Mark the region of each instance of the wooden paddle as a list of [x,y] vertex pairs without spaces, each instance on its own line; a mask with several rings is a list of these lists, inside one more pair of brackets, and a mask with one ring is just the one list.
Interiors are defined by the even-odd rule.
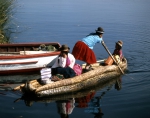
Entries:
[[115,62],[122,73],[123,74],[124,74],[123,70],[121,68],[118,63],[114,58],[108,49],[103,40],[102,42],[101,42],[103,46],[106,50],[113,60]]

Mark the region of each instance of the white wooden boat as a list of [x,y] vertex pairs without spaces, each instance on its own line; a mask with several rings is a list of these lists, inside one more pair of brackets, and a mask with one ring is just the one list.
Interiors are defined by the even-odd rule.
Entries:
[[[60,44],[56,42],[49,42],[51,43],[45,42],[42,42],[38,43],[23,43],[5,44],[0,44],[0,75],[20,74],[25,74],[30,72],[31,73],[39,72],[40,69],[47,65],[50,66],[51,66],[54,64],[55,58],[61,53],[58,50],[60,46]],[[46,46],[51,46],[55,48],[57,50],[53,51],[34,51],[33,48],[35,49],[39,47],[42,43],[43,44]]]

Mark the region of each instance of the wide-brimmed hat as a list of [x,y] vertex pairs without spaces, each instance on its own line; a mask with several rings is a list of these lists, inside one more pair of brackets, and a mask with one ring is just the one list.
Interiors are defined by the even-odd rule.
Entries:
[[120,40],[117,42],[115,43],[122,47],[123,46],[123,42]]
[[103,34],[104,32],[103,28],[99,27],[98,27],[96,31],[96,33]]
[[63,45],[58,49],[61,51],[69,51],[70,49],[67,45]]

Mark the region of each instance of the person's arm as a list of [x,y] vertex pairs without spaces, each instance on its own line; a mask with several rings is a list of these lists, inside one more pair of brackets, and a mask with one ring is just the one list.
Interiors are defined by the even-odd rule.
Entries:
[[66,63],[66,59],[62,57],[57,57],[55,62],[53,66],[51,67],[53,68],[60,67],[64,68],[62,67],[65,67]]
[[66,65],[66,58],[60,57],[59,58],[59,65],[58,63],[59,67],[60,67],[64,68]]
[[117,54],[116,53],[116,48],[112,54],[113,55]]
[[59,66],[58,63],[58,57],[57,57],[55,62],[53,66],[51,67],[54,68],[55,68]]
[[120,57],[121,61],[123,59],[123,55],[122,50],[119,51]]
[[70,64],[69,67],[72,68],[73,68],[75,63],[75,59],[73,55],[69,53],[68,52],[68,56],[70,60]]

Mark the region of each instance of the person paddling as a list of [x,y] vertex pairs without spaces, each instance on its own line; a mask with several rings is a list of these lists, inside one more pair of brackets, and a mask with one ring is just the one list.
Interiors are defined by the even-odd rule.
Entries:
[[86,62],[85,70],[86,68],[86,70],[90,70],[91,67],[90,64],[96,63],[96,57],[93,51],[93,47],[94,47],[96,43],[101,43],[102,41],[102,37],[104,33],[104,31],[102,27],[98,27],[95,33],[91,33],[80,41],[77,41],[77,42],[73,48],[72,54],[74,55],[75,59],[80,60]]

